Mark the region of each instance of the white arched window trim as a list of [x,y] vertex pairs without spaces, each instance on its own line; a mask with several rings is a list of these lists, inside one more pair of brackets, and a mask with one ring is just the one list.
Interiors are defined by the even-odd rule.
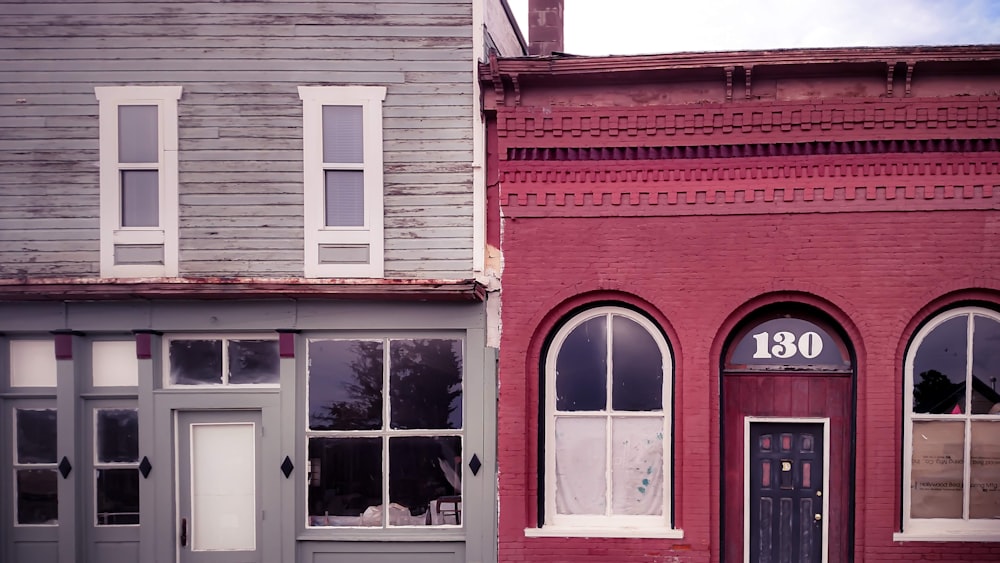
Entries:
[[[626,537],[683,538],[682,530],[672,528],[671,518],[672,494],[671,456],[672,380],[672,358],[669,347],[660,329],[646,317],[629,309],[615,306],[601,306],[579,313],[559,328],[549,346],[544,365],[545,391],[544,401],[545,413],[542,423],[544,427],[544,500],[545,511],[543,528],[526,528],[525,535],[531,537],[555,536],[560,537]],[[662,469],[660,473],[662,493],[662,513],[655,515],[633,515],[611,514],[609,508],[604,515],[590,514],[559,514],[557,510],[556,435],[555,424],[557,417],[575,417],[605,418],[605,485],[609,494],[611,487],[611,472],[613,467],[611,422],[617,418],[659,418],[662,430]],[[609,328],[615,315],[635,322],[653,337],[662,358],[663,383],[662,409],[654,411],[615,411],[609,406],[601,411],[556,412],[556,359],[568,336],[580,325],[595,318],[606,317]],[[610,404],[612,363],[612,330],[607,330],[607,400]],[[606,504],[611,507],[611,500],[607,497]]]
[[[972,358],[975,326],[974,317],[983,317],[1000,322],[1000,315],[995,311],[981,307],[958,307],[944,312],[934,317],[918,330],[907,350],[904,367],[905,380],[903,414],[904,419],[902,496],[903,502],[903,531],[894,534],[894,541],[1000,541],[1000,519],[969,518],[971,428],[973,421],[994,421],[1000,425],[1000,414],[972,414],[968,413],[946,414],[913,413],[914,364],[918,350],[929,334],[944,323],[959,317],[967,317],[966,368],[966,381],[971,380]],[[911,518],[914,421],[930,421],[934,420],[963,421],[965,426],[964,439],[963,516],[959,518]]]

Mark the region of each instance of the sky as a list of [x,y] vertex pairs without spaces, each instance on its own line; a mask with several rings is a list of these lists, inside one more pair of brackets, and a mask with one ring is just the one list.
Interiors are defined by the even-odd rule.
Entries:
[[[669,53],[675,52],[820,47],[1000,44],[1000,0],[568,0],[564,0],[564,51],[573,54],[594,56]],[[527,14],[528,0],[507,0],[524,34],[528,35]]]

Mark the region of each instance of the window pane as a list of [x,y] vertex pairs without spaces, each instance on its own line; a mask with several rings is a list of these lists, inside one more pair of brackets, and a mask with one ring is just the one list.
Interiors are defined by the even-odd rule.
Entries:
[[963,315],[944,322],[929,333],[921,343],[914,360],[913,373],[914,388],[913,409],[916,413],[952,414],[965,413],[965,388],[967,357],[967,325],[968,317]]
[[170,376],[171,383],[183,385],[222,384],[222,340],[172,340],[169,344]]
[[1000,518],[1000,422],[972,422],[971,439],[970,509],[969,514],[970,518],[986,518],[995,519]]
[[58,472],[54,469],[16,470],[17,524],[42,525],[56,525],[58,521]]
[[278,340],[231,340],[228,344],[228,358],[229,382],[233,384],[250,384],[279,383],[279,355]]
[[964,422],[936,421],[914,421],[913,426],[913,445],[911,479],[911,518],[961,518],[963,514],[964,452]]
[[603,315],[589,320],[576,327],[567,337],[558,352],[556,363],[556,408],[560,411],[593,411],[606,409],[607,361],[607,319]]
[[379,508],[382,504],[382,451],[380,438],[309,438],[309,457],[310,461],[308,491],[309,515],[309,526],[382,526],[381,512]]
[[16,409],[17,464],[56,463],[57,459],[56,447],[56,411],[52,409],[37,410],[29,409]]
[[137,469],[97,469],[97,525],[132,525],[139,524],[139,474]]
[[612,465],[611,469],[612,487],[612,513],[617,514],[640,515],[659,515],[663,513],[663,418],[616,418],[612,420]]
[[155,163],[159,162],[158,151],[158,106],[123,105],[118,107],[119,163]]
[[595,514],[604,515],[606,511],[606,418],[557,417],[555,421],[555,440],[556,508],[558,514]]
[[323,161],[327,163],[363,163],[363,106],[323,106]]
[[442,437],[413,437],[389,438],[389,493],[390,497],[389,524],[399,526],[420,525],[461,524],[461,481],[462,463],[461,438],[457,436]]
[[138,414],[136,409],[99,409],[97,413],[97,446],[98,454],[97,459],[99,463],[133,463],[138,461],[139,448],[138,443]]
[[379,341],[323,340],[309,342],[309,427],[314,430],[366,430],[382,428],[383,343]]
[[325,175],[325,217],[327,226],[341,227],[364,226],[365,222],[364,203],[364,171],[344,170],[326,170]]
[[462,425],[462,340],[427,339],[423,340],[394,340],[390,342],[390,375],[391,427],[399,429],[460,429]]
[[662,409],[663,383],[663,359],[656,342],[646,329],[631,319],[617,315],[613,317],[612,354],[613,373],[612,404],[613,409],[624,411],[649,411]]
[[122,170],[121,175],[121,223],[123,227],[154,227],[159,225],[158,196],[158,170]]
[[997,384],[1000,379],[1000,323],[990,318],[981,316],[974,316],[973,357],[973,372],[972,414],[1000,414],[1000,397],[997,393]]

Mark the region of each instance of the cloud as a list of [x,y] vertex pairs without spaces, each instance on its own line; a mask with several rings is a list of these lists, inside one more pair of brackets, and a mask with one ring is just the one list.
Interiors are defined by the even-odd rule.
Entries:
[[[565,51],[585,55],[632,54],[695,51],[821,47],[987,44],[1000,43],[1000,2],[992,0],[703,0],[694,3],[676,0],[565,0]],[[527,33],[527,0],[508,0],[523,29]]]

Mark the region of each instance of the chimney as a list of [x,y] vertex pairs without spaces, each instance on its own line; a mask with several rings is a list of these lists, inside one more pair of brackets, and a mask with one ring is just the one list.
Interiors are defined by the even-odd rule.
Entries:
[[529,14],[528,35],[529,40],[528,55],[550,56],[554,52],[563,52],[563,16],[564,0],[529,0],[528,7]]

